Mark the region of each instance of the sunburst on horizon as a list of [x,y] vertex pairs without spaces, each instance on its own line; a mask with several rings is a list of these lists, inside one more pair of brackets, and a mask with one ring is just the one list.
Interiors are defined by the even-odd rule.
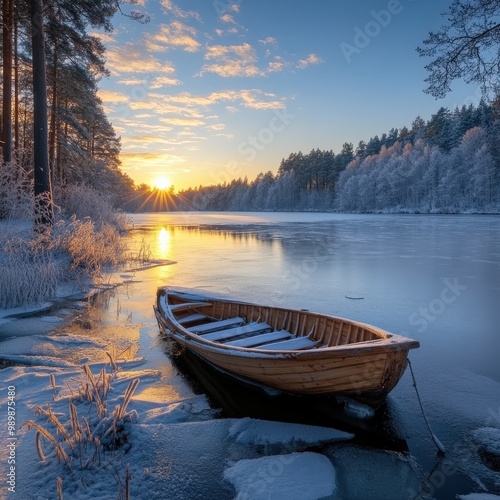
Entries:
[[172,185],[171,180],[166,177],[157,177],[153,182],[153,188],[161,191],[165,191],[169,189]]

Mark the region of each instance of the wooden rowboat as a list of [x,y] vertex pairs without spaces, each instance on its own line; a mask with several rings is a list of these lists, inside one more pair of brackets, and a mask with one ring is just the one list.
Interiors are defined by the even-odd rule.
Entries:
[[338,317],[301,310],[288,309],[195,295],[173,290],[167,287],[160,287],[157,292],[157,299],[154,310],[161,331],[206,361],[228,373],[279,390],[297,394],[346,395],[362,397],[383,397],[393,389],[404,372],[408,350],[419,347],[418,341],[387,332],[370,325]]

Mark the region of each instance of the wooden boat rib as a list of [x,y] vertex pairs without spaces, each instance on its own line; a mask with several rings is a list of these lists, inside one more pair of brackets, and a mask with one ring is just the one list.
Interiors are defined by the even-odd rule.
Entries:
[[341,394],[355,396],[381,397],[389,393],[400,379],[404,371],[409,350],[420,346],[418,341],[390,333],[373,326],[343,318],[301,310],[288,309],[195,295],[173,290],[167,287],[160,287],[157,292],[157,298],[154,310],[161,331],[208,362],[229,373],[283,391],[300,394]]

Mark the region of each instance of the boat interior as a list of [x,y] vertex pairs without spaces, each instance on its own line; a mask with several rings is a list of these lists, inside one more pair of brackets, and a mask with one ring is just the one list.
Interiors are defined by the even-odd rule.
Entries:
[[390,338],[391,334],[369,326],[341,318],[314,313],[304,310],[291,310],[268,306],[262,306],[239,302],[200,298],[169,292],[161,292],[159,296],[158,304],[164,311],[169,310],[179,325],[194,334],[206,340],[232,347],[266,350],[299,350],[318,349]]

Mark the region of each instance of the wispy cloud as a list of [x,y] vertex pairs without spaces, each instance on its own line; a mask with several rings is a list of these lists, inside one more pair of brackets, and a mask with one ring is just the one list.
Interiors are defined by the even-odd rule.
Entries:
[[[123,117],[119,120],[120,124],[119,126],[126,129],[129,133],[129,135],[132,130],[132,137],[134,131],[139,131],[143,135],[151,135],[160,138],[164,137],[164,135],[172,130],[172,128],[168,128],[162,125],[151,123],[149,121],[145,122],[143,118],[139,118],[139,115],[136,115],[131,118],[123,118]],[[128,141],[122,146],[125,148],[130,148]],[[118,127],[114,125],[115,130]]]
[[261,39],[258,41],[262,44],[266,45],[273,44],[271,45],[276,45],[278,44],[278,40],[276,38],[272,37],[266,37],[265,39]]
[[206,128],[217,131],[224,130],[226,126],[224,125],[226,124],[219,123],[217,124],[210,125]]
[[194,106],[209,107],[218,103],[227,102],[240,103],[244,108],[265,110],[270,109],[281,109],[285,107],[285,100],[279,98],[273,93],[268,93],[258,89],[246,89],[244,90],[225,90],[213,92],[207,95],[194,95],[188,92],[183,92],[176,95],[165,96],[165,100],[169,102],[186,106]]
[[159,121],[160,122],[168,125],[184,127],[199,127],[206,124],[203,120],[192,118],[182,118],[166,117],[164,118],[160,118]]
[[213,63],[205,64],[198,75],[202,75],[207,72],[216,74],[222,77],[254,77],[263,75],[262,71],[255,65],[258,59],[255,51],[249,43],[243,43],[245,44],[228,46],[222,45],[216,45],[208,46],[205,55],[204,59],[208,61],[214,61]]
[[234,18],[232,15],[228,14],[224,14],[224,15],[220,17],[220,20],[225,23],[228,23],[235,24]]
[[267,93],[261,90],[255,89],[249,90],[236,91],[243,103],[244,107],[248,108],[261,110],[276,109],[281,109],[285,108],[285,104],[284,99],[278,99],[276,95],[272,93]]
[[107,90],[99,89],[98,95],[103,102],[109,104],[125,103],[129,101],[129,96],[122,92]]
[[184,19],[193,18],[200,22],[203,22],[198,12],[192,10],[188,11],[183,10],[170,0],[161,0],[160,3],[165,10],[176,17]]
[[173,103],[169,100],[169,96],[158,94],[154,94],[150,93],[143,99],[130,102],[129,106],[131,110],[135,111],[146,110],[154,112],[156,116],[173,115],[180,117],[186,117],[199,119],[205,116],[197,109],[187,106],[183,106]]
[[279,56],[275,56],[274,60],[269,62],[266,71],[267,73],[271,73],[280,72],[290,66],[290,63],[286,61],[282,58]]
[[[132,136],[127,139],[127,143],[128,149],[132,150],[145,149],[149,149],[153,146],[160,146],[163,150],[165,145],[169,146],[170,144],[169,140],[165,138],[160,137],[156,135],[145,135],[141,136]],[[172,149],[171,147],[167,149]]]
[[121,85],[130,86],[134,86],[145,85],[148,81],[144,79],[134,78],[126,78],[117,81],[117,84]]
[[307,58],[299,60],[296,66],[300,69],[304,69],[311,65],[315,65],[319,64],[323,62],[323,60],[315,54],[308,54]]
[[119,76],[127,73],[144,74],[149,73],[170,74],[175,72],[175,68],[171,62],[167,61],[163,61],[149,54],[145,53],[142,46],[135,44],[127,44],[123,47],[112,47],[107,50],[107,67],[110,71],[112,75]]
[[181,83],[178,79],[166,76],[159,76],[161,77],[156,77],[151,80],[150,84],[150,88],[153,89],[157,89],[162,88],[168,86],[175,86],[180,84]]
[[168,24],[164,24],[160,26],[160,32],[153,34],[147,34],[145,38],[146,48],[151,51],[162,52],[172,48],[181,49],[187,52],[196,52],[200,49],[201,45],[196,38],[197,30],[191,26],[189,26],[179,21],[175,20]]

